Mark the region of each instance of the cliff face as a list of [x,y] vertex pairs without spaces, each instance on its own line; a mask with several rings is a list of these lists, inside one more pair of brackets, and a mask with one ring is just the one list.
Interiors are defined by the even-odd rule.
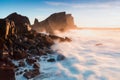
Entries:
[[6,23],[5,19],[0,19],[0,37],[3,38],[4,38],[4,37],[6,33]]
[[26,28],[26,27],[30,25],[30,21],[29,21],[28,17],[20,15],[16,13],[13,13],[9,15],[4,19],[7,19],[11,21],[14,21],[17,31],[18,34],[25,32]]
[[4,38],[8,38],[7,37],[12,35],[17,34],[17,35],[22,34],[28,31],[29,26],[30,28],[30,23],[28,18],[25,16],[20,15],[16,13],[13,13],[11,14],[5,18],[4,19],[0,19],[0,37]]
[[45,31],[52,34],[53,32],[54,34],[54,31],[58,30],[59,31],[63,31],[71,29],[75,29],[77,27],[74,25],[74,21],[72,16],[70,15],[72,14],[67,14],[64,12],[59,12],[61,13],[57,13],[53,14],[43,21],[39,22],[38,21],[36,18],[35,21],[33,22],[35,22],[32,26],[33,29],[37,31]]

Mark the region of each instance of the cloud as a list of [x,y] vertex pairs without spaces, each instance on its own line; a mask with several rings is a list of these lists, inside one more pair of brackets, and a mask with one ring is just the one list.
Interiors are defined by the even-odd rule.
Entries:
[[88,3],[72,3],[58,2],[49,2],[51,1],[44,2],[47,4],[53,6],[60,6],[65,7],[78,8],[120,8],[120,1],[116,0],[116,1],[111,0],[113,1],[109,0],[111,1],[104,2],[100,2]]
[[49,1],[45,2],[46,4],[54,6],[69,6],[69,4],[61,2],[50,2]]

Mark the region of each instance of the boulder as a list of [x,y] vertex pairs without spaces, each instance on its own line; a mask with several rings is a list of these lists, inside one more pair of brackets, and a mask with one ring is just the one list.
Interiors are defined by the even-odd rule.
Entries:
[[38,56],[36,56],[35,59],[39,61],[40,61],[40,57]]
[[19,71],[21,72],[17,72],[16,75],[20,75],[23,74],[23,71]]
[[28,79],[34,78],[36,76],[40,74],[39,69],[35,69],[33,70],[32,70],[25,72],[23,76]]
[[40,64],[38,63],[34,63],[33,68],[40,68]]
[[60,53],[57,57],[57,61],[60,61],[65,59],[65,56],[61,54]]
[[36,61],[37,63],[37,60],[32,58],[27,58],[26,61],[29,65],[31,65],[35,63]]
[[69,42],[72,41],[70,38],[66,37],[65,36],[65,41]]
[[72,41],[70,38],[66,37],[65,38],[54,35],[49,35],[49,37],[53,40],[57,40],[61,42],[63,42],[67,41],[68,42]]
[[51,58],[46,61],[50,62],[55,62],[55,59],[53,58]]
[[20,61],[18,66],[20,67],[24,67],[25,66],[25,62],[24,61]]
[[15,60],[19,60],[27,57],[27,53],[18,49],[19,50],[14,50],[13,53],[13,57]]
[[30,55],[31,54],[35,55],[40,53],[39,52],[37,49],[31,49],[30,51]]
[[39,53],[37,55],[41,56],[42,55],[46,55],[46,53],[43,49],[39,49]]

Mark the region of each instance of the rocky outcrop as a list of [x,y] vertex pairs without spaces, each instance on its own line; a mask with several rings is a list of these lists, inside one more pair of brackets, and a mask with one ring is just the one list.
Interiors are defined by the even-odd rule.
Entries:
[[74,23],[74,22],[73,18],[71,14],[67,14],[64,12],[59,12],[61,13],[57,13],[53,14],[43,21],[39,22],[37,21],[39,20],[35,19],[34,24],[32,26],[33,29],[37,31],[43,31],[53,34],[56,30],[61,31],[63,31],[71,29],[75,29],[76,27]]
[[16,13],[13,13],[11,14],[5,18],[4,19],[0,19],[0,38],[2,38],[7,39],[7,38],[12,36],[15,35],[19,35],[27,33],[30,29],[31,31],[30,26],[30,24],[29,19],[25,16],[20,15]]
[[10,21],[14,21],[17,31],[18,34],[25,33],[26,32],[28,27],[29,27],[30,23],[29,19],[28,18],[28,17],[20,15],[21,14],[17,14],[16,12],[14,13],[13,13],[7,16],[5,19],[9,19]]
[[40,74],[39,69],[35,69],[33,70],[32,70],[25,72],[23,76],[27,78],[28,79],[32,78]]
[[[0,75],[3,75],[8,77],[0,77],[0,80],[15,80],[15,74],[18,75],[24,74],[25,77],[29,79],[30,78],[32,78],[40,74],[39,70],[40,66],[39,63],[37,63],[41,56],[45,55],[49,55],[53,53],[55,52],[51,49],[51,47],[54,43],[54,40],[59,40],[61,42],[67,41],[71,41],[72,40],[66,37],[64,38],[53,35],[48,35],[41,33],[39,33],[34,30],[28,30],[28,28],[27,28],[30,24],[30,23],[27,17],[16,14],[18,13],[13,13],[4,19],[0,19]],[[19,71],[19,69],[26,66],[26,65],[33,66],[34,69],[32,70]],[[50,62],[55,62],[55,60],[54,58],[52,58],[46,61]],[[63,56],[59,56],[58,60],[61,60],[65,58]],[[14,61],[18,61],[18,64],[14,64]],[[40,24],[39,23],[36,19],[35,23],[38,24],[36,23]],[[53,19],[51,18],[51,20],[55,20]],[[59,23],[60,24],[62,21]],[[64,25],[66,24],[61,24]],[[62,14],[61,16],[63,16]],[[8,74],[9,76],[7,76]]]

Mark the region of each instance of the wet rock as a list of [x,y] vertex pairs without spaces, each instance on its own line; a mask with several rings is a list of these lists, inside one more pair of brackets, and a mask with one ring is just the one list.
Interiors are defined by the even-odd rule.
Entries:
[[43,49],[46,53],[51,54],[53,53],[53,50],[49,48],[45,47]]
[[19,73],[20,75],[23,74],[23,71],[20,71]]
[[25,65],[24,61],[20,61],[19,63],[19,67],[24,67]]
[[25,69],[24,72],[27,72],[29,70]]
[[0,80],[15,80],[15,75],[14,68],[9,66],[3,66],[1,67],[0,68]]
[[16,75],[19,75],[19,72],[16,72]]
[[36,76],[40,74],[39,69],[35,69],[33,70],[32,70],[25,72],[23,76],[28,79],[34,78]]
[[16,72],[16,75],[20,75],[23,74],[23,71],[19,71],[21,72]]
[[45,44],[46,42],[48,46],[50,46],[54,44],[53,40],[48,36],[46,36],[46,39]]
[[19,70],[18,66],[16,69],[15,67],[15,72],[19,71]]
[[70,38],[66,37],[65,36],[65,41],[69,41],[68,42],[72,41]]
[[100,46],[104,44],[101,43],[97,43],[96,46]]
[[36,55],[40,53],[39,52],[37,49],[31,49],[30,52],[30,54]]
[[15,50],[13,53],[13,57],[14,59],[19,60],[27,57],[27,53],[25,53],[25,52],[18,49],[19,50]]
[[67,37],[63,38],[55,35],[49,35],[49,37],[50,37],[54,40],[59,40],[57,41],[63,42],[67,41],[68,42],[73,41],[71,39]]
[[51,58],[46,61],[50,62],[55,62],[55,59],[53,58]]
[[34,63],[33,68],[40,68],[40,64],[38,63]]
[[39,49],[39,53],[38,54],[39,56],[44,55],[46,55],[46,53],[43,49]]
[[35,59],[39,61],[40,61],[40,57],[38,56],[36,56]]
[[37,60],[32,58],[27,58],[26,61],[29,65],[31,65],[36,62],[37,62]]
[[60,53],[57,57],[57,61],[60,61],[65,59],[65,56],[61,54]]

